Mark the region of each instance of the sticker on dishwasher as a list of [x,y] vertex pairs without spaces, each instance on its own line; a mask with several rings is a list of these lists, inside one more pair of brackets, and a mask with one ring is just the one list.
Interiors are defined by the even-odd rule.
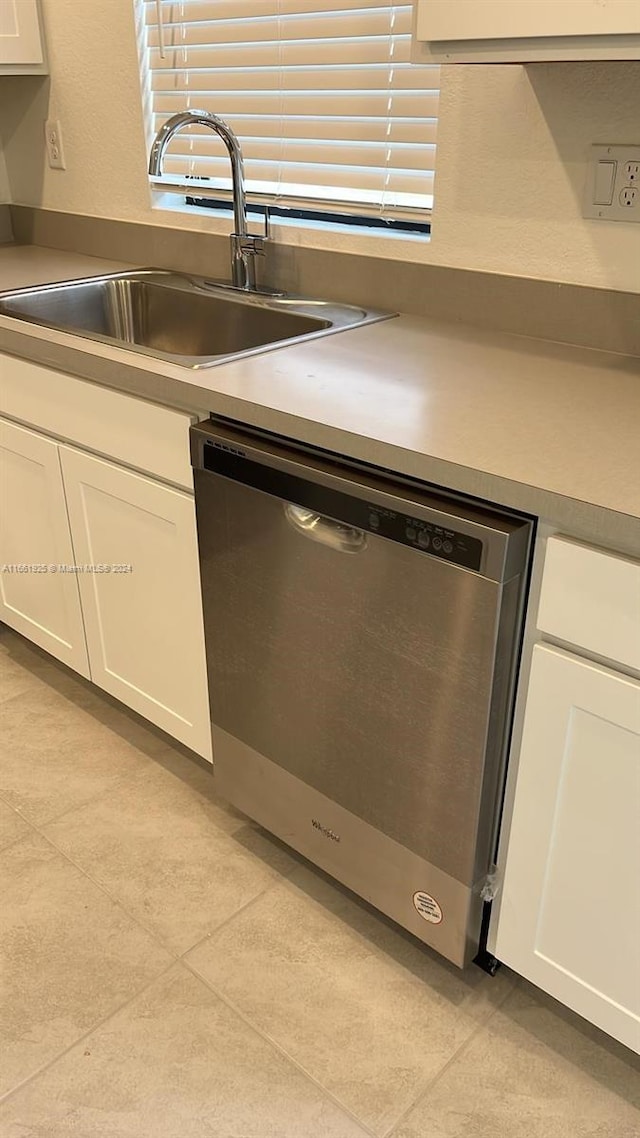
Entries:
[[436,900],[429,894],[421,891],[418,891],[413,894],[413,905],[420,916],[425,920],[434,924],[442,923],[443,917],[442,909]]

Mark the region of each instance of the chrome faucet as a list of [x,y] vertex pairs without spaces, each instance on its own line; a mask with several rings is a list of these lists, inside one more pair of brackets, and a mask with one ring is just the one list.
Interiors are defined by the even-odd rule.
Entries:
[[268,215],[265,213],[265,235],[261,236],[250,234],[247,228],[246,203],[244,184],[244,173],[242,151],[237,137],[228,125],[219,117],[204,110],[191,109],[175,114],[167,119],[156,135],[151,150],[149,164],[149,175],[161,176],[164,151],[174,135],[184,127],[195,124],[208,127],[218,134],[226,146],[231,164],[234,218],[234,231],[231,235],[231,267],[233,286],[246,291],[257,291],[255,264],[255,255],[264,255],[265,245],[268,238]]

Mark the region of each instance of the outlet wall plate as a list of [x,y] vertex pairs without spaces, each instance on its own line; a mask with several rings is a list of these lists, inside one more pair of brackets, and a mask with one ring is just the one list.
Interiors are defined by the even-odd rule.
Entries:
[[600,220],[640,222],[640,145],[615,145],[599,144],[591,146],[583,203],[583,217]]
[[49,167],[57,169],[66,169],[62,138],[61,126],[59,120],[47,120],[45,124],[45,137]]

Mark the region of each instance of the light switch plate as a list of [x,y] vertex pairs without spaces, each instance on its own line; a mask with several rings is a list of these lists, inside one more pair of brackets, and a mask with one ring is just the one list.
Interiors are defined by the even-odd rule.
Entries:
[[613,221],[640,221],[640,145],[603,145],[592,145],[587,172],[583,205],[583,217]]

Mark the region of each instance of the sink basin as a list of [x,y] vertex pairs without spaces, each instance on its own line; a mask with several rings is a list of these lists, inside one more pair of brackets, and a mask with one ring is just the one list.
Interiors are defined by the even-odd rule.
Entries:
[[0,294],[0,314],[68,332],[194,368],[211,366],[286,343],[304,340],[393,315],[319,300],[245,292],[223,285],[159,270],[142,270],[32,288]]

